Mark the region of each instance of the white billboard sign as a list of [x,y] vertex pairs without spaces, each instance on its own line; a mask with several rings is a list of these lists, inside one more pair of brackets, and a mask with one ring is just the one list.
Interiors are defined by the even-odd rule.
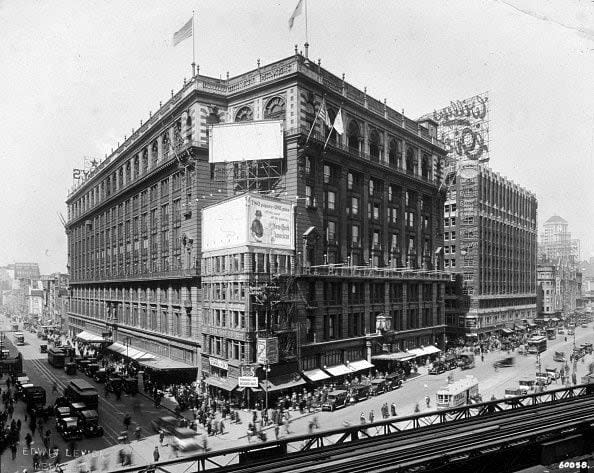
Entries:
[[209,163],[241,161],[281,159],[284,157],[282,120],[266,120],[264,121],[240,122],[225,124],[219,124],[211,126],[209,134]]
[[238,378],[238,383],[239,387],[258,387],[259,383],[259,381],[257,377],[249,376],[241,376],[239,377]]
[[294,204],[279,200],[263,198],[255,195],[245,194],[245,195],[211,206],[202,211],[202,251],[208,251],[246,245],[256,246],[264,248],[294,250]]

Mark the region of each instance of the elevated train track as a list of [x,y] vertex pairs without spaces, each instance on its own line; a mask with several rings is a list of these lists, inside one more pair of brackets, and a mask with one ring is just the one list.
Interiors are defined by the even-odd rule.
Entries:
[[[503,472],[539,463],[542,443],[573,436],[590,445],[594,436],[594,385],[582,385],[519,397],[509,400],[491,401],[475,405],[345,428],[320,432],[313,435],[294,436],[276,441],[250,445],[161,462],[156,465],[157,470],[167,470],[167,465],[182,463],[190,465],[189,471],[238,472],[252,473],[265,471],[270,473],[323,471],[327,473],[358,472],[395,472],[444,471]],[[122,473],[140,471],[139,466],[117,470]]]

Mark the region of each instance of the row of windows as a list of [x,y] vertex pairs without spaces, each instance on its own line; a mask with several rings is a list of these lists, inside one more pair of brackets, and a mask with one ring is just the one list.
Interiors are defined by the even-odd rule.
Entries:
[[[129,159],[76,201],[68,206],[69,219],[78,217],[113,194],[117,193],[135,179],[149,172],[149,167],[152,168],[162,161],[167,159],[172,155],[172,151],[183,144],[184,140],[192,141],[192,121],[189,115],[185,121],[185,127],[182,132],[182,120],[178,119],[172,127],[156,139],[139,153]],[[174,181],[174,190],[176,183]]]

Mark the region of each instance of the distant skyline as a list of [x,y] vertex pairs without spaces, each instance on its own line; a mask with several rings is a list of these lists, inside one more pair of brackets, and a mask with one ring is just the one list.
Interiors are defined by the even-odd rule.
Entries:
[[[0,77],[0,194],[1,200],[0,263],[38,262],[43,273],[66,272],[66,236],[58,214],[66,215],[65,201],[72,184],[72,169],[83,167],[84,156],[100,159],[135,129],[191,75],[192,45],[189,39],[173,48],[173,33],[181,28],[196,9],[196,52],[201,74],[224,78],[255,69],[258,58],[263,65],[292,55],[295,43],[302,51],[304,40],[304,13],[297,17],[291,31],[287,24],[298,0],[268,1],[211,0],[162,2],[154,0],[34,1],[0,0],[0,55],[5,66]],[[322,61],[322,66],[360,89],[367,87],[368,94],[415,119],[458,100],[488,91],[490,104],[490,168],[537,195],[539,235],[546,220],[556,214],[567,220],[572,237],[581,240],[582,261],[594,257],[594,2],[575,0],[428,0],[423,3],[393,0],[308,0],[310,59]]]

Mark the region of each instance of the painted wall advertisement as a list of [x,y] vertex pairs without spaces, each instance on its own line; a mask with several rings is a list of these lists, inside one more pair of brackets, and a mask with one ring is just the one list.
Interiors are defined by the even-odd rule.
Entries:
[[247,194],[209,207],[203,210],[202,217],[202,251],[207,251],[245,245],[249,245],[267,248],[294,250],[294,204],[274,199],[267,199],[257,196]]
[[489,162],[489,99],[487,93],[483,93],[470,98],[451,102],[449,106],[442,109],[434,111],[432,118],[438,123],[438,138],[445,143],[449,161],[453,160],[464,163],[471,162]]
[[273,337],[267,338],[258,338],[256,348],[256,361],[262,365],[278,363],[279,355],[278,343],[278,339]]

